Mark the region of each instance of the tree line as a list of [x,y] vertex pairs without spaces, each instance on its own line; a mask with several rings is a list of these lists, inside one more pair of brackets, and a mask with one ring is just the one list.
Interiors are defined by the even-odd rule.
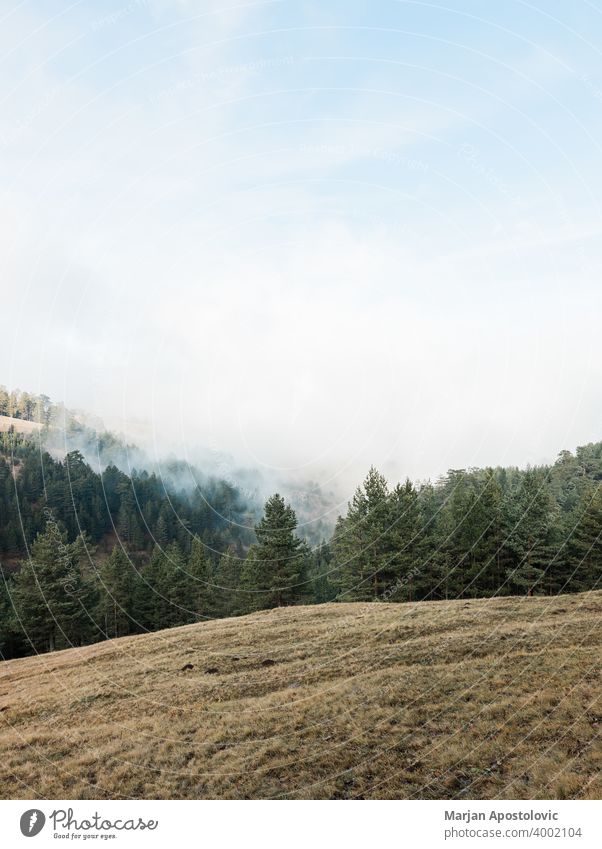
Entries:
[[100,473],[93,470],[78,450],[68,452],[62,461],[52,457],[35,438],[20,434],[0,433],[0,557],[5,564],[23,556],[38,534],[45,528],[49,509],[72,542],[83,531],[92,543],[97,544],[113,535],[134,555],[149,553],[157,542],[162,547],[175,540],[187,553],[194,535],[201,537],[210,547],[221,550],[232,544],[241,550],[252,541],[252,530],[245,528],[249,506],[235,486],[221,479],[209,478],[191,492],[177,491],[157,474],[133,470],[129,476],[111,463]]
[[278,493],[267,500],[262,518],[251,529],[237,488],[217,479],[190,494],[171,492],[157,476],[143,472],[128,476],[112,465],[97,474],[76,451],[57,461],[23,436],[4,434],[0,443],[0,549],[3,566],[0,587],[0,652],[9,657],[286,605],[346,601],[400,602],[518,594],[553,594],[598,588],[602,574],[602,442],[562,453],[555,464],[546,467],[451,470],[438,481],[416,485],[409,480],[393,486],[373,467],[336,524],[330,539],[311,549],[298,534],[295,512]]
[[121,544],[116,545],[107,557],[98,559],[96,548],[86,533],[79,533],[72,542],[62,522],[58,522],[50,508],[45,508],[45,529],[36,535],[28,556],[14,573],[3,568],[0,583],[0,648],[3,658],[85,644],[96,641],[245,613],[274,606],[313,601],[306,570],[312,555],[307,544],[295,535],[296,519],[294,512],[281,496],[275,495],[267,501],[264,516],[255,528],[256,542],[242,555],[240,547],[232,543],[220,553],[195,535],[190,540],[186,551],[176,538],[163,544],[157,542],[148,556],[135,555]]
[[48,396],[33,394],[25,391],[17,390],[8,391],[5,386],[0,385],[0,415],[12,417],[28,421],[34,421],[44,425],[49,425],[52,420],[57,418],[64,409],[61,404],[53,404]]

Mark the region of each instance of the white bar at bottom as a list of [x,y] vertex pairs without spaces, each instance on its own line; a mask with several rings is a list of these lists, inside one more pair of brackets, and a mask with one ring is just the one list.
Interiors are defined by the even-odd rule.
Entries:
[[60,845],[70,844],[160,847],[226,847],[259,846],[263,849],[318,849],[337,846],[346,849],[367,849],[371,847],[483,847],[572,847],[576,849],[602,848],[602,803],[598,801],[478,801],[471,802],[425,801],[49,801],[26,801],[0,801],[0,847]]

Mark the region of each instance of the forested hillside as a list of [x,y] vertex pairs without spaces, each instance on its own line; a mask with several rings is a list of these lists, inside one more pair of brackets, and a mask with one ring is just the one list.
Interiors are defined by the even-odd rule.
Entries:
[[93,544],[98,544],[108,535],[116,534],[123,545],[134,553],[148,552],[156,542],[162,546],[174,541],[187,550],[194,535],[201,535],[208,546],[217,548],[249,541],[249,534],[245,532],[245,504],[236,488],[223,480],[209,479],[192,493],[178,492],[155,474],[143,470],[127,475],[112,464],[99,473],[93,470],[79,451],[71,451],[61,460],[55,459],[34,440],[22,434],[0,434],[0,553],[5,561],[23,555],[38,533],[43,530],[50,513],[60,523],[70,541],[83,532]]
[[599,587],[602,574],[602,442],[563,452],[550,467],[453,470],[436,482],[416,485],[409,481],[392,486],[373,468],[335,527],[332,538],[312,547],[299,535],[296,513],[280,494],[270,497],[259,523],[238,489],[231,482],[210,477],[185,492],[160,476],[143,470],[128,475],[111,463],[96,472],[79,451],[69,451],[62,460],[49,455],[38,438],[8,431],[0,434],[0,646],[3,658],[284,605],[345,601],[406,601],[575,592]]

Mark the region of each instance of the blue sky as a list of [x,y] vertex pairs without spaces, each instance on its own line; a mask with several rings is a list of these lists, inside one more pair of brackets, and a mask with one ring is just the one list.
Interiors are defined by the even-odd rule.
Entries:
[[199,445],[229,452],[239,461],[349,488],[375,462],[394,478],[434,476],[449,467],[549,460],[562,448],[602,438],[600,379],[600,162],[602,130],[602,4],[589,2],[327,2],[238,3],[153,0],[66,3],[0,3],[0,160],[4,307],[12,318],[5,346],[3,382],[49,394],[103,416],[110,424],[163,449],[193,457]]

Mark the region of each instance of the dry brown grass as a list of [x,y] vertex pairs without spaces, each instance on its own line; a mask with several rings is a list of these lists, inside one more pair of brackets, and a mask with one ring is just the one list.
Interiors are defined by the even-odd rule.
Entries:
[[558,598],[504,599],[408,604],[341,604],[273,610],[241,618],[218,621],[0,664],[0,785],[3,798],[82,798],[599,798],[601,789],[600,682],[602,591]]
[[0,432],[8,432],[12,427],[16,433],[24,433],[29,434],[41,430],[42,426],[40,423],[23,419],[0,415]]

